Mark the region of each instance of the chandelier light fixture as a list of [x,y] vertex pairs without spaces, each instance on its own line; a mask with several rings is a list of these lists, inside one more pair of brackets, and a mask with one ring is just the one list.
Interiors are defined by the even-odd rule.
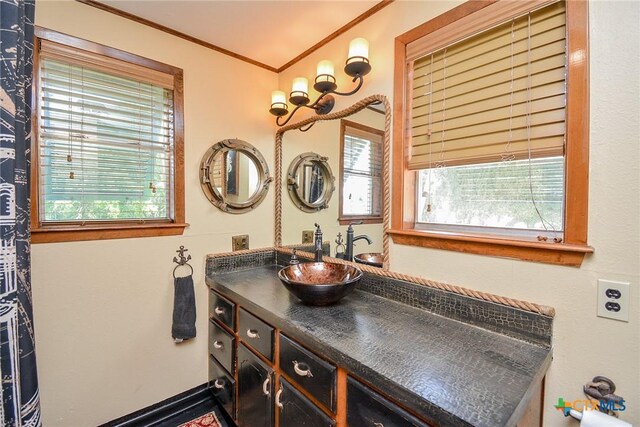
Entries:
[[[276,118],[277,126],[283,126],[289,122],[299,108],[303,107],[315,110],[316,114],[324,115],[332,111],[336,99],[331,95],[349,96],[355,94],[363,85],[363,77],[371,71],[371,66],[368,59],[369,43],[365,38],[356,38],[350,42],[348,57],[344,70],[346,74],[353,78],[352,82],[357,82],[356,87],[349,92],[338,92],[333,63],[328,60],[321,60],[317,66],[317,74],[313,88],[322,94],[311,104],[308,92],[308,79],[303,77],[294,78],[288,102],[296,106],[285,120],[284,118],[289,112],[285,91],[277,90],[272,92],[272,101],[270,111]],[[306,130],[310,127],[300,130]]]

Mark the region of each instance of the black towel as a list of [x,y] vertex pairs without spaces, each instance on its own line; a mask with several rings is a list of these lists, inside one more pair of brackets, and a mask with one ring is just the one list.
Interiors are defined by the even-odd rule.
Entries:
[[182,340],[196,337],[196,326],[195,328],[196,312],[194,286],[192,275],[184,277],[176,277],[174,280],[174,305],[173,314],[172,337],[177,340]]

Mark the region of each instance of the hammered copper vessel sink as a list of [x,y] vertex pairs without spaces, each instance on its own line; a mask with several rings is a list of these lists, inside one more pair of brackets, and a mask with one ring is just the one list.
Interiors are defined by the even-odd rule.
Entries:
[[381,253],[362,253],[354,256],[354,261],[359,263],[376,267],[383,267],[383,257]]
[[279,271],[278,276],[285,287],[305,304],[321,306],[335,303],[353,291],[357,283],[361,279],[363,274],[358,268],[349,265],[324,262],[311,262],[287,266]]

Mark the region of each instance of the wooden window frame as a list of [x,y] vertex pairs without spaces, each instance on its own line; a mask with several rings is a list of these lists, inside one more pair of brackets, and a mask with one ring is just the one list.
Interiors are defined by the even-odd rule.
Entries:
[[[184,228],[188,226],[185,222],[184,189],[184,110],[183,87],[183,71],[179,68],[106,46],[36,26],[35,31],[34,73],[32,95],[32,132],[33,138],[31,156],[31,209],[30,213],[31,225],[31,243],[46,243],[145,237],[179,235],[183,234]],[[44,224],[40,221],[39,210],[39,113],[38,105],[39,75],[39,52],[40,40],[47,40],[165,73],[173,76],[174,112],[174,177],[172,202],[170,207],[173,213],[173,218],[168,220],[129,220],[93,222],[85,224],[72,223],[66,224]]]
[[[340,152],[339,175],[340,184],[339,189],[339,214],[338,221],[340,225],[348,225],[353,223],[362,221],[362,224],[380,224],[383,222],[382,209],[380,215],[344,215],[343,206],[344,156],[344,140],[347,126],[356,129],[375,134],[380,136],[382,141],[384,141],[384,131],[355,122],[343,119],[342,118],[340,126]],[[382,191],[380,197],[382,208]]]
[[[545,263],[579,267],[587,253],[593,253],[593,248],[587,245],[588,184],[589,162],[589,108],[588,5],[586,1],[566,0],[567,49],[568,64],[567,77],[565,184],[564,240],[560,243],[544,242],[528,239],[455,232],[420,231],[415,228],[416,206],[416,182],[417,172],[407,169],[410,152],[405,105],[407,83],[406,48],[407,44],[493,4],[499,0],[471,1],[465,3],[395,38],[394,99],[392,189],[396,202],[392,204],[392,220],[389,232],[395,244],[416,246]],[[542,0],[539,5],[551,2]]]

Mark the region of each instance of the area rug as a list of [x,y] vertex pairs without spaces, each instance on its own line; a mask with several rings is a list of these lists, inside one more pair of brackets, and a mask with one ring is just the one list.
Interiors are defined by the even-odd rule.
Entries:
[[221,427],[221,425],[215,414],[212,411],[198,418],[188,422],[180,425],[179,427]]

